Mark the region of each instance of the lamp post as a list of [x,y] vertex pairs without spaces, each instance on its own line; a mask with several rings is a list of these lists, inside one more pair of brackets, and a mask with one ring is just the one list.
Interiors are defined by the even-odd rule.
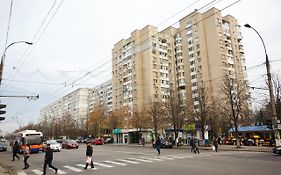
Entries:
[[272,125],[275,138],[276,147],[277,145],[278,147],[281,143],[280,142],[280,137],[279,132],[277,126],[277,116],[276,111],[275,100],[273,92],[272,80],[271,75],[270,69],[270,65],[266,49],[265,44],[262,37],[261,36],[257,31],[257,30],[250,25],[248,24],[243,25],[248,28],[250,28],[254,30],[258,35],[262,42],[264,48],[266,59],[266,63],[265,61],[267,73],[268,84],[270,99],[272,115]]
[[8,45],[5,49],[1,57],[0,72],[0,84],[1,86],[3,72],[3,68],[6,54],[7,49],[11,46],[18,43],[24,43],[30,45],[34,44],[33,43],[25,41],[17,41],[15,42],[14,42]]

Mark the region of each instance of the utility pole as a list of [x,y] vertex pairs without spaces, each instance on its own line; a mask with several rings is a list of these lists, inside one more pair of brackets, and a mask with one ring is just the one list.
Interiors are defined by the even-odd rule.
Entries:
[[272,126],[274,134],[275,140],[275,142],[276,146],[280,146],[281,144],[280,134],[279,133],[277,123],[277,118],[274,94],[273,92],[272,79],[270,69],[270,65],[269,60],[266,49],[265,44],[262,37],[261,36],[257,31],[257,30],[248,24],[243,25],[248,28],[250,28],[254,30],[258,35],[262,42],[264,49],[266,57],[266,63],[265,61],[266,66],[268,82],[269,92],[270,97],[270,101],[272,116]]

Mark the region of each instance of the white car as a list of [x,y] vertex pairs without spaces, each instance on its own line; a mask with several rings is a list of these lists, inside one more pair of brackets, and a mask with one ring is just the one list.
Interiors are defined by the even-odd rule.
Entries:
[[62,145],[55,140],[46,140],[48,141],[44,142],[45,147],[47,144],[50,144],[50,146],[53,151],[57,151],[60,152],[62,147],[60,146]]

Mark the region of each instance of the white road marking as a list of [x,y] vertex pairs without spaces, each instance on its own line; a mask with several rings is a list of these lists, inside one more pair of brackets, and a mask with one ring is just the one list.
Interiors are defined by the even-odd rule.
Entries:
[[[76,164],[76,165],[84,168],[86,166],[83,164]],[[95,168],[87,167],[92,170],[97,170],[99,168],[93,167]]]
[[123,166],[127,165],[126,164],[112,161],[103,161],[105,162],[119,165]]
[[97,165],[110,168],[111,168],[115,166],[108,165],[101,163],[94,162],[95,165]]
[[23,171],[19,172],[18,171],[17,175],[28,175]]
[[149,157],[151,158],[145,157],[140,157],[140,158],[152,160],[157,161],[164,161],[164,160],[157,158]]
[[82,172],[82,170],[80,170],[80,169],[69,166],[62,166],[73,171],[78,172]]
[[126,158],[128,159],[140,161],[145,162],[153,162],[151,161],[137,158]]
[[119,161],[121,161],[134,164],[139,164],[139,163],[134,161],[122,159],[119,159]]
[[44,174],[43,173],[42,171],[35,169],[36,170],[32,170],[35,174],[40,175]]

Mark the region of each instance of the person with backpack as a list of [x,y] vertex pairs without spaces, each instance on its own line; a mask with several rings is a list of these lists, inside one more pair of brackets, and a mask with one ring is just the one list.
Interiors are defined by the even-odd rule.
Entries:
[[16,154],[20,152],[20,146],[18,142],[19,141],[15,141],[15,142],[12,148],[13,150],[13,157],[12,161],[15,161],[15,157],[19,158],[18,159],[19,161],[20,157]]

